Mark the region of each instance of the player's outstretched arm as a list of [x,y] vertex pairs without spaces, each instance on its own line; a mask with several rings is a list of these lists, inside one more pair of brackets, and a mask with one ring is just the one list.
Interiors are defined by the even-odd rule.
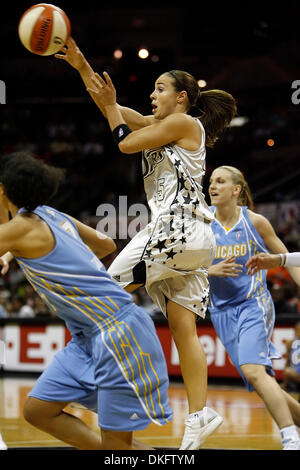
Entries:
[[261,253],[252,257],[247,261],[246,265],[248,268],[247,274],[253,275],[258,271],[262,269],[270,269],[282,266],[289,268],[300,267],[300,252],[294,252],[296,253],[291,253],[271,254]]
[[274,254],[260,253],[257,255],[255,255],[250,258],[246,263],[246,267],[248,268],[247,274],[249,275],[253,275],[259,271],[259,270],[268,269],[272,269],[280,266],[282,262],[280,254]]
[[[70,64],[74,69],[78,71],[86,87],[86,88],[91,87],[93,83],[91,79],[94,73],[92,68],[81,51],[72,37],[70,37],[65,45],[59,53],[55,54],[56,58],[63,60]],[[99,106],[98,106],[105,118],[105,109]]]
[[280,255],[287,257],[283,260],[282,265],[286,265],[290,275],[297,284],[300,285],[300,269],[297,265],[285,264],[285,260],[290,256],[286,247],[276,234],[271,224],[266,217],[248,210],[249,216],[253,224],[261,236],[267,248],[272,254],[279,255],[280,259],[282,259]]
[[[95,73],[91,66],[77,45],[74,39],[70,37],[65,45],[59,53],[55,54],[55,57],[65,61],[78,71],[87,89],[93,88],[94,83],[93,79],[97,78],[99,75]],[[130,127],[133,130],[139,129],[153,123],[153,116],[145,116],[130,108],[117,105],[120,111],[124,120]],[[106,114],[105,109],[97,99],[91,93],[91,96],[95,103],[106,119]]]

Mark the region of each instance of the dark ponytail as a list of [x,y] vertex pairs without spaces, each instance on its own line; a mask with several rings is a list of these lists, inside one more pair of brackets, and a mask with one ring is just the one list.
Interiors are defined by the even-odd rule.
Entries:
[[23,207],[29,211],[34,210],[37,206],[46,204],[56,193],[64,177],[64,170],[50,166],[26,152],[18,152],[0,157],[0,181],[4,186],[7,198],[16,206],[19,208]]
[[204,127],[206,134],[206,146],[213,147],[214,144],[223,130],[230,125],[230,123],[235,115],[236,115],[237,109],[235,100],[232,95],[222,90],[208,90],[200,93],[197,102],[196,107],[203,112],[198,116]]
[[222,90],[210,90],[201,92],[196,79],[189,73],[179,70],[173,70],[168,72],[167,72],[172,78],[175,89],[179,92],[185,90],[187,94],[189,104],[188,113],[199,118],[205,128],[206,138],[206,147],[212,147],[218,138],[219,134],[227,127],[237,112],[236,102],[232,95]]

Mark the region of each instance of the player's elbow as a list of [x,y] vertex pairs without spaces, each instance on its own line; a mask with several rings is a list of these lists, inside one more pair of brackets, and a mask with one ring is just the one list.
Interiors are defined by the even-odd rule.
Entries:
[[121,141],[118,146],[121,153],[127,154],[131,154],[136,152],[137,151],[133,148],[132,144],[131,144],[125,139]]
[[100,252],[101,257],[104,257],[116,251],[117,247],[116,243],[111,238],[107,238],[105,241],[105,244],[102,244]]
[[109,249],[109,253],[107,254],[110,254],[114,252],[115,250],[116,252],[117,247],[116,243],[113,241],[115,240],[109,239],[109,245],[110,243]]
[[100,259],[101,259],[116,251],[117,247],[115,243],[111,238],[108,237],[104,239],[101,239],[101,241],[97,242],[97,244],[91,247],[90,245],[90,247],[96,256]]

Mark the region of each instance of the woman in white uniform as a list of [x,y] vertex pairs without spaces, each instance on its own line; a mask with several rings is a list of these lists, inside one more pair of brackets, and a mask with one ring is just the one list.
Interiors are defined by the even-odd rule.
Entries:
[[[201,93],[195,78],[186,72],[175,70],[163,74],[155,81],[155,89],[151,94],[152,116],[144,116],[129,108],[119,106],[116,101],[116,91],[108,74],[104,72],[104,79],[94,73],[72,39],[57,57],[65,60],[78,70],[91,96],[108,121],[115,142],[122,153],[129,154],[143,151],[143,172],[145,189],[152,218],[147,227],[135,236],[109,267],[109,274],[130,293],[144,284],[152,299],[167,317],[178,352],[182,374],[186,388],[189,406],[189,415],[185,421],[185,433],[180,449],[199,450],[205,439],[222,423],[222,417],[206,406],[207,386],[207,366],[205,354],[197,335],[196,322],[198,316],[204,318],[209,295],[207,272],[215,254],[215,241],[210,225],[213,218],[202,193],[202,179],[205,172],[205,146],[213,146],[220,132],[229,125],[236,112],[235,99],[229,94],[220,90],[212,90]],[[193,108],[198,108],[199,119],[188,114]]]

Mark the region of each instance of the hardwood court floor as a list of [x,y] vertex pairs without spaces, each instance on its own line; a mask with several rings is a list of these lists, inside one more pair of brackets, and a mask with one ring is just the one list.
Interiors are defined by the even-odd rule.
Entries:
[[[208,438],[204,445],[205,449],[239,449],[276,450],[281,448],[279,432],[277,427],[266,410],[261,400],[255,392],[249,393],[241,386],[219,386],[209,386],[207,405],[213,407],[224,417],[224,421],[217,431]],[[29,447],[60,447],[66,445],[60,441],[33,427],[25,421],[22,415],[23,406],[27,395],[36,379],[14,377],[0,378],[0,430],[7,445],[12,448]],[[187,403],[185,390],[181,383],[171,383],[169,391],[170,403],[175,415],[172,422],[162,427],[151,424],[146,430],[135,432],[135,438],[154,447],[171,448],[179,448],[184,429],[184,419],[187,413]],[[96,415],[74,404],[68,407],[68,411],[82,419],[93,429],[98,429]]]

